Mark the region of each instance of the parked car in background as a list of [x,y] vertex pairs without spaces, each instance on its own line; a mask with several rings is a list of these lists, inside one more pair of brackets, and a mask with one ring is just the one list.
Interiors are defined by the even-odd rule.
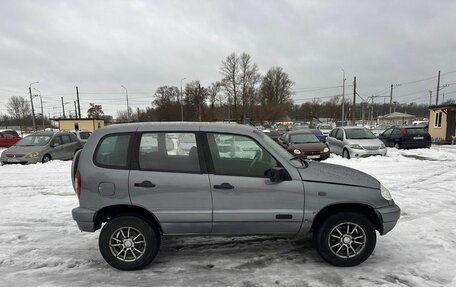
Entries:
[[387,129],[391,127],[390,125],[381,125],[376,127],[372,129],[371,128],[371,132],[376,136],[377,136],[377,137]]
[[328,146],[321,142],[314,133],[309,130],[300,130],[296,131],[292,131],[284,134],[278,139],[278,143],[290,153],[299,158],[304,159],[320,160],[324,160],[328,158],[330,154]]
[[379,155],[384,156],[388,152],[383,142],[378,139],[369,129],[361,127],[340,127],[332,130],[327,138],[329,146],[331,152],[342,156],[346,158],[359,157],[363,157],[375,155]]
[[12,146],[16,143],[21,140],[21,138],[16,131],[10,129],[6,129],[4,130],[0,130],[0,147],[3,148],[8,148]]
[[281,135],[282,134],[278,131],[274,130],[263,130],[264,135],[265,134],[275,141],[279,140],[278,139]]
[[321,131],[324,134],[322,135],[328,136],[329,132],[333,129],[332,125],[328,124],[321,124],[317,126],[317,129]]
[[76,136],[81,142],[83,145],[85,144],[92,133],[93,132],[85,131],[79,131],[81,130],[73,132]]
[[24,138],[11,147],[4,151],[3,152],[0,158],[1,164],[9,164],[13,163],[28,164],[41,162],[44,163],[53,160],[71,160],[78,149],[82,149],[83,145],[73,133],[69,132],[58,132],[46,131],[44,132],[36,132]]
[[[96,130],[84,148],[75,155],[70,172],[74,189],[80,205],[72,210],[72,215],[81,231],[93,232],[101,228],[98,245],[103,258],[113,267],[124,270],[140,269],[152,262],[159,250],[162,236],[208,235],[221,236],[257,235],[305,236],[311,231],[317,251],[326,262],[338,266],[353,266],[363,263],[371,254],[376,246],[377,230],[382,236],[392,230],[400,216],[400,209],[394,202],[388,190],[374,178],[362,172],[338,165],[304,161],[288,153],[279,145],[261,132],[250,126],[206,123],[134,123],[125,125],[114,125]],[[167,151],[166,140],[167,134],[193,134],[196,139],[194,150],[187,155],[177,155]],[[242,154],[226,152],[226,148],[236,151],[248,148],[254,152],[248,158]],[[143,137],[152,137],[157,141],[147,141],[153,148],[142,149]],[[87,240],[88,236],[81,236],[79,240]],[[313,134],[307,133],[318,143]]]
[[398,126],[392,127],[386,130],[386,131],[379,135],[379,139],[388,147],[394,147],[398,149],[423,148],[430,148],[431,144],[431,135],[422,127],[417,125],[415,126]]

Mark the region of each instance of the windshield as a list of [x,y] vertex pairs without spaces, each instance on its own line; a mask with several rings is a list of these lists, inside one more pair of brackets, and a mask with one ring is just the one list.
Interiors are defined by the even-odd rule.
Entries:
[[277,152],[285,159],[291,164],[295,167],[302,167],[303,165],[304,164],[300,161],[302,160],[297,159],[292,155],[289,153],[282,147],[276,142],[274,140],[263,134],[261,136],[266,143]]
[[53,137],[50,135],[31,135],[24,138],[17,143],[16,142],[16,146],[43,146],[47,144],[50,140]]
[[313,134],[293,134],[291,135],[290,136],[290,141],[292,144],[311,143],[318,143],[320,142],[318,138]]
[[358,129],[345,129],[347,139],[375,139],[377,138],[370,130],[362,128]]

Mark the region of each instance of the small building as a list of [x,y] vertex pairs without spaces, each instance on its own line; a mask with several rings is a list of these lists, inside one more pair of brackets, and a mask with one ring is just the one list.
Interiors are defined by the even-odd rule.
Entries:
[[444,144],[454,142],[456,135],[456,104],[449,104],[447,105],[434,105],[429,107],[429,134],[431,135],[433,143],[439,143]]
[[404,113],[396,112],[395,112],[381,116],[378,116],[378,124],[381,125],[412,125],[413,120],[417,117],[417,116]]
[[104,119],[94,118],[82,118],[78,119],[64,118],[61,118],[57,119],[59,123],[59,129],[62,130],[67,130],[74,131],[81,130],[94,132],[97,129],[105,126],[105,122]]

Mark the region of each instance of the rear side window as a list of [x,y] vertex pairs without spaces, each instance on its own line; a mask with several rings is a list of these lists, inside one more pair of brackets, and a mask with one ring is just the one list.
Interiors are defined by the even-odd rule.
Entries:
[[98,145],[95,154],[94,160],[96,165],[103,167],[110,168],[120,168],[120,169],[128,167],[128,153],[131,136],[131,134],[116,134],[104,137]]
[[72,134],[69,134],[70,137],[72,142],[74,142],[78,141],[78,137],[77,139],[76,135]]
[[200,173],[200,168],[198,152],[198,147],[195,134],[193,133],[169,133],[162,132],[158,133],[143,133],[140,141],[138,162],[140,170],[170,171],[177,172]]
[[92,133],[86,132],[80,132],[79,135],[82,140],[85,140],[89,138],[91,134]]

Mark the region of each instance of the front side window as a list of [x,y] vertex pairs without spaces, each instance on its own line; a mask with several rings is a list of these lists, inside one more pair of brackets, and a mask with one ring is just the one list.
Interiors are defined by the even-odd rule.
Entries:
[[392,133],[393,129],[394,128],[389,128],[391,129],[388,129],[382,134],[387,137],[388,136]]
[[442,112],[435,112],[434,125],[434,127],[441,127],[442,119]]
[[97,147],[95,155],[95,163],[103,167],[112,168],[127,168],[128,164],[128,153],[131,135],[132,134],[115,134],[104,137]]
[[138,156],[139,168],[143,170],[169,171],[178,172],[183,172],[198,173],[201,171],[199,162],[198,149],[195,133],[167,133],[161,132],[159,133],[143,133],[141,137]]
[[267,177],[267,173],[271,168],[279,165],[277,161],[262,147],[255,141],[248,137],[239,135],[208,133],[207,137],[213,162],[215,173],[221,175],[230,175],[256,177]]
[[67,144],[71,142],[70,136],[68,135],[63,135],[61,136],[62,144]]

